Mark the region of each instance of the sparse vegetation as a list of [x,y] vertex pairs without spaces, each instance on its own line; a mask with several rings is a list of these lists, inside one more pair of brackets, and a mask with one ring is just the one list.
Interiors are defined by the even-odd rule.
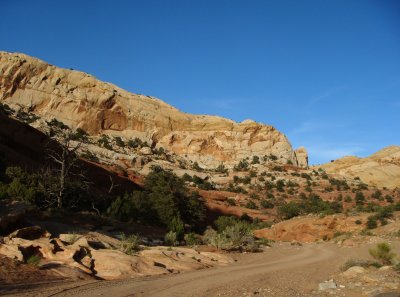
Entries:
[[169,231],[169,232],[165,234],[164,241],[166,245],[170,246],[174,246],[178,245],[177,233],[173,231]]
[[243,250],[255,251],[258,247],[252,234],[252,226],[249,222],[233,217],[228,217],[220,216],[215,222],[216,227],[217,231],[211,229],[207,229],[204,235],[204,241],[209,244],[219,249],[234,250],[238,250],[245,251]]
[[249,165],[247,161],[245,160],[241,160],[238,164],[233,167],[234,171],[247,171],[249,169]]
[[383,265],[391,265],[396,255],[392,250],[391,246],[387,243],[385,242],[381,242],[383,243],[376,244],[378,245],[374,248],[369,249],[369,251],[370,255],[380,263]]
[[140,237],[137,235],[131,234],[133,235],[126,236],[126,234],[125,233],[121,233],[120,238],[121,236],[120,251],[121,251],[129,255],[132,255],[136,253],[140,250],[140,245],[139,247],[140,241]]
[[340,267],[340,268],[341,271],[345,271],[352,267],[357,266],[364,267],[362,268],[367,268],[371,266],[377,267],[381,266],[379,263],[368,260],[362,259],[353,258],[348,260]]
[[369,217],[368,217],[366,226],[368,230],[369,229],[373,229],[377,228],[378,224],[377,223],[376,217],[375,216],[371,216]]
[[235,199],[231,198],[228,198],[226,201],[229,205],[234,206],[236,205],[236,203]]
[[40,261],[41,261],[41,257],[39,255],[35,254],[33,255],[31,255],[26,261],[26,263],[32,265],[36,266],[39,265]]
[[322,214],[324,215],[329,214],[338,213],[343,211],[342,205],[334,200],[334,202],[324,201],[318,195],[314,194],[310,194],[307,200],[304,200],[300,202],[295,202],[291,201],[291,202],[284,204],[278,207],[278,214],[284,219],[289,219],[293,217],[298,216],[301,214],[309,214],[307,213]]
[[258,209],[257,205],[252,201],[251,200],[246,203],[246,208],[253,209]]
[[260,160],[259,156],[253,156],[252,162],[250,163],[255,164],[260,164]]

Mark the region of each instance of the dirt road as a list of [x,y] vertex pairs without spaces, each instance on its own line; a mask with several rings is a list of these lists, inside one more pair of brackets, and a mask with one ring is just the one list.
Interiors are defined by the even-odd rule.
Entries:
[[[237,262],[231,265],[160,277],[149,277],[119,281],[102,281],[98,282],[62,285],[48,289],[34,290],[18,296],[111,296],[115,297],[122,296],[186,297],[215,296],[308,296],[318,287],[318,283],[327,280],[348,258],[356,256],[367,256],[366,248],[338,248],[335,244],[324,243],[322,244],[309,244],[302,246],[291,246],[287,244],[276,245],[262,253],[238,255]],[[320,291],[316,296],[323,296]]]

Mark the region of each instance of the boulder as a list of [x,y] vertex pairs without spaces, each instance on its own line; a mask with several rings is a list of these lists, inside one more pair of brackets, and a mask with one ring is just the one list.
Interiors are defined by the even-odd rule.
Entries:
[[8,239],[15,238],[20,238],[24,239],[33,240],[45,237],[45,238],[49,238],[51,235],[50,233],[38,226],[29,226],[31,227],[27,227],[19,229],[8,235]]
[[324,281],[326,282],[319,283],[318,289],[321,291],[332,290],[330,289],[335,289],[337,288],[337,284],[332,280],[328,280],[330,281]]
[[357,276],[366,272],[366,269],[360,266],[352,266],[354,267],[350,267],[349,269],[342,273],[342,275],[348,278],[352,278],[357,277]]
[[140,275],[137,270],[139,263],[139,258],[135,256],[130,256],[116,250],[91,250],[92,259],[94,260],[94,269],[96,272],[96,276],[106,280],[125,278]]
[[143,147],[140,149],[140,153],[143,155],[152,155],[153,153],[151,148],[149,147]]

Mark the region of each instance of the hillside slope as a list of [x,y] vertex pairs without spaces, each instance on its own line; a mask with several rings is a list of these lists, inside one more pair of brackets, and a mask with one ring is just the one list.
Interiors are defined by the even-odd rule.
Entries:
[[291,161],[294,165],[307,167],[307,152],[302,148],[296,154],[286,136],[271,126],[261,124],[248,120],[238,123],[218,116],[195,115],[184,113],[156,98],[130,93],[109,83],[101,82],[91,75],[81,72],[59,68],[32,57],[22,54],[0,52],[0,102],[34,113],[46,119],[56,118],[73,128],[81,128],[92,135],[107,134],[115,135],[130,139],[137,137],[149,142],[154,146],[164,148],[210,168],[216,167],[223,162],[227,165],[237,164],[242,158],[272,154],[284,163]]
[[327,173],[336,174],[349,177],[359,177],[362,181],[371,185],[382,187],[393,188],[400,187],[400,146],[389,146],[365,158],[361,158],[350,156],[341,158],[329,163],[324,164],[317,167],[322,167]]

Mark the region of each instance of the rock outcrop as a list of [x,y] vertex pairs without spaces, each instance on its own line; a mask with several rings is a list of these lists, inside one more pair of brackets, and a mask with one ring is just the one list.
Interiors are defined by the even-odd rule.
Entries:
[[325,169],[327,173],[340,175],[352,178],[359,177],[364,182],[368,184],[380,187],[395,188],[400,188],[400,146],[389,146],[366,158],[361,158],[350,156],[341,158],[329,163],[324,164],[318,167]]
[[355,223],[360,217],[354,217],[348,218],[344,215],[340,214],[341,215],[333,215],[322,218],[315,216],[298,217],[288,220],[280,222],[270,228],[267,228],[254,231],[254,235],[260,238],[266,238],[271,240],[292,242],[293,241],[303,243],[310,242],[314,242],[319,240],[332,239],[337,232],[351,232],[360,231],[365,227]]
[[307,168],[308,166],[308,155],[307,150],[303,147],[301,147],[297,149],[296,148],[295,153],[297,161],[297,165],[300,167]]
[[220,265],[226,265],[232,263],[233,259],[226,255],[210,252],[201,252],[193,249],[181,247],[153,247],[142,250],[133,255],[129,255],[118,250],[121,244],[119,240],[99,233],[93,232],[85,235],[69,234],[62,234],[60,238],[47,236],[25,239],[20,236],[28,232],[24,230],[16,230],[12,235],[5,238],[5,243],[0,243],[0,255],[26,263],[35,259],[38,265],[43,269],[54,266],[61,268],[77,269],[82,273],[104,279],[116,279],[131,278],[149,275],[156,275],[202,269]]
[[307,152],[303,149],[295,152],[285,135],[278,131],[273,127],[248,120],[238,123],[231,120],[215,116],[195,115],[184,113],[158,99],[148,96],[132,94],[109,83],[101,82],[91,75],[81,72],[59,68],[23,54],[0,52],[0,102],[31,112],[45,119],[55,118],[74,128],[81,128],[92,135],[109,134],[123,137],[129,139],[136,137],[147,141],[156,147],[161,147],[211,168],[217,166],[223,162],[227,165],[234,165],[244,158],[256,155],[261,156],[272,154],[276,156],[284,163],[290,161],[296,165],[307,166]]

